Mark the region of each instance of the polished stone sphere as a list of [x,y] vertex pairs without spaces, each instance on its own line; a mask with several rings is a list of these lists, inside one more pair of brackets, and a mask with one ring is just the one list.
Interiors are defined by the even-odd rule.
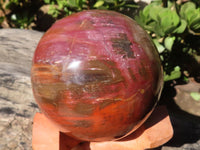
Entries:
[[31,76],[34,96],[42,112],[59,127],[61,131],[75,138],[87,141],[103,141],[120,139],[134,132],[150,115],[158,100],[160,95],[163,83],[163,77],[161,64],[158,53],[146,32],[134,21],[130,18],[117,12],[102,10],[90,10],[74,14],[58,21],[47,31],[41,39],[37,47],[34,55]]

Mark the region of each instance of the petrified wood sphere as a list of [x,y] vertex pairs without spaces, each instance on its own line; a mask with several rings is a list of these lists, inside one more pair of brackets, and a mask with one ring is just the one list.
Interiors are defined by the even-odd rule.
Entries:
[[162,69],[158,53],[145,31],[140,27],[131,18],[115,12],[99,10],[90,10],[77,13],[56,22],[44,35],[40,41],[35,52],[33,60],[32,73],[31,75],[34,95],[37,102],[43,113],[51,120],[57,124],[62,132],[79,139],[90,141],[95,141],[114,140],[126,136],[136,130],[146,119],[149,116],[158,100],[162,86]]

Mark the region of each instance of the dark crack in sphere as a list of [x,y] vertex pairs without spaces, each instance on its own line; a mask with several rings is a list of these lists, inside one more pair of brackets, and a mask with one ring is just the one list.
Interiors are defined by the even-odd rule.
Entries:
[[31,75],[34,95],[37,102],[43,113],[59,127],[61,131],[71,136],[82,140],[91,141],[102,141],[119,139],[128,135],[135,131],[148,117],[157,103],[163,84],[163,77],[161,64],[158,53],[146,32],[134,21],[128,17],[113,11],[97,10],[90,10],[74,14],[58,21],[44,34],[38,45],[34,55]]

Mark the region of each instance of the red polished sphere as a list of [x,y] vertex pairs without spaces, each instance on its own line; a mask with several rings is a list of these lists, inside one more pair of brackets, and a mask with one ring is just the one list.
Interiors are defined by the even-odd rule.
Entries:
[[128,135],[137,129],[146,119],[152,111],[158,100],[163,84],[161,63],[158,54],[147,33],[134,21],[128,17],[113,11],[97,10],[90,10],[74,14],[56,22],[43,36],[38,45],[34,55],[31,75],[34,95],[37,102],[40,108],[45,115],[59,126],[61,131],[69,135],[82,140],[93,141],[101,141],[118,139]]

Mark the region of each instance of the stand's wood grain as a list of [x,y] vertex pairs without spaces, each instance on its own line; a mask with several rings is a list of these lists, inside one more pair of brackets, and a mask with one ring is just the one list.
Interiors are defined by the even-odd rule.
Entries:
[[34,118],[33,130],[32,143],[33,150],[143,150],[149,148],[154,148],[159,146],[165,143],[172,138],[173,134],[173,130],[167,110],[164,106],[158,106],[154,111],[148,120],[136,131],[132,134],[125,138],[118,141],[100,142],[87,142],[76,140],[60,132],[57,127],[53,124],[41,113],[37,113]]

